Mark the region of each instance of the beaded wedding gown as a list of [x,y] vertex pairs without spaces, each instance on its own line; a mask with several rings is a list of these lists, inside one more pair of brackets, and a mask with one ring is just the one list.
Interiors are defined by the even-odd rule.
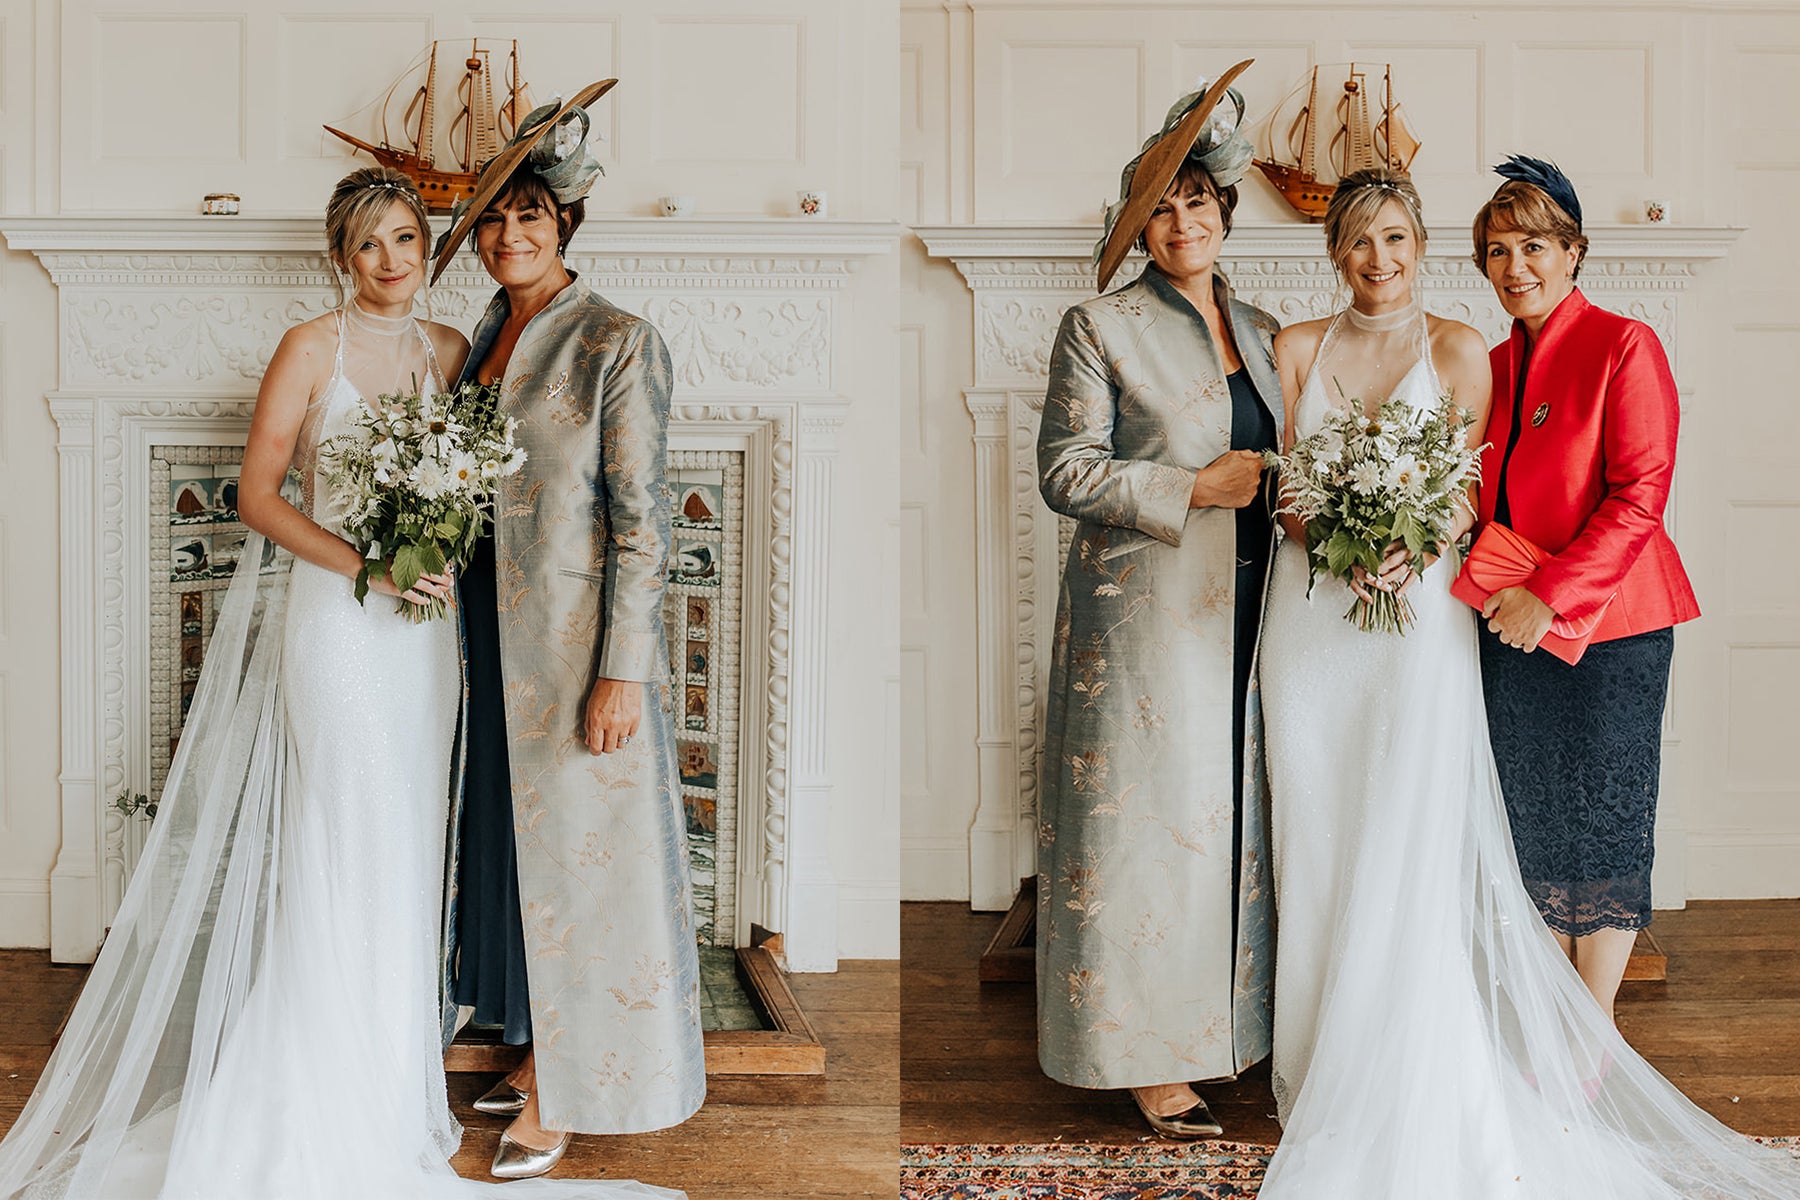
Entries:
[[[264,562],[264,538],[252,534],[226,595],[150,836],[97,961],[32,1098],[0,1148],[0,1196],[120,1200],[137,1197],[323,1200],[370,1197],[548,1196],[602,1200],[681,1195],[629,1182],[545,1181],[503,1185],[459,1179],[447,1164],[462,1135],[446,1104],[439,981],[446,829],[462,683],[455,619],[414,623],[380,592],[359,605],[346,578],[279,552]],[[307,413],[293,458],[301,511],[340,535],[344,498],[334,494],[318,451],[330,438],[359,436],[352,418],[374,394],[443,386],[427,337],[411,318],[385,321],[351,308],[341,315],[333,376]]]
[[[1473,612],[1449,595],[1453,556],[1428,568],[1408,594],[1418,620],[1403,636],[1362,631],[1343,617],[1353,597],[1346,586],[1321,574],[1308,597],[1306,549],[1285,538],[1273,564],[1261,659],[1278,917],[1273,1072],[1283,1136],[1259,1195],[1262,1200],[1673,1200],[1791,1200],[1800,1194],[1800,1164],[1783,1151],[1757,1146],[1700,1111],[1626,1045],[1545,928],[1520,881],[1489,743],[1480,684]],[[1415,409],[1436,405],[1442,389],[1430,357],[1426,316],[1415,306],[1396,316],[1368,318],[1351,310],[1333,319],[1295,408],[1295,436],[1315,433],[1333,404],[1395,396]]]

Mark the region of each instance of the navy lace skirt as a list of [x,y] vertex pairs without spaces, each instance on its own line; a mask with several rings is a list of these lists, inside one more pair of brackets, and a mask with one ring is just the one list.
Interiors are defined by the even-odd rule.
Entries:
[[1592,645],[1574,667],[1541,650],[1528,655],[1506,646],[1483,626],[1480,631],[1481,666],[1491,741],[1524,883],[1550,927],[1561,934],[1580,937],[1604,928],[1637,929],[1651,922],[1650,882],[1662,728],[1673,645],[1672,628]]

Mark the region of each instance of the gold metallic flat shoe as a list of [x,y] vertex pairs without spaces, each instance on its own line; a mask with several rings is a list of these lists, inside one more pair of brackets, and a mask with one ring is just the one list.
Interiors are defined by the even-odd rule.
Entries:
[[540,1150],[525,1146],[503,1133],[489,1172],[495,1177],[504,1180],[515,1180],[533,1178],[547,1173],[560,1161],[570,1143],[571,1133],[563,1133],[554,1148]]
[[1134,1089],[1127,1089],[1147,1122],[1156,1133],[1165,1138],[1186,1140],[1220,1136],[1223,1128],[1214,1118],[1204,1100],[1197,1100],[1194,1105],[1180,1113],[1166,1117],[1155,1114],[1143,1103]]
[[477,1111],[485,1114],[501,1116],[517,1116],[522,1112],[529,1097],[529,1093],[519,1090],[504,1078],[473,1103],[472,1107]]

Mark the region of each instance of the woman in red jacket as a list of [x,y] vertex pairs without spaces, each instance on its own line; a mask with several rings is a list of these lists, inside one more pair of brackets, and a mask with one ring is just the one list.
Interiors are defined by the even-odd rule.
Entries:
[[[1574,189],[1555,166],[1516,156],[1496,170],[1507,179],[1473,221],[1474,257],[1514,321],[1510,338],[1492,351],[1493,399],[1480,495],[1480,520],[1509,526],[1549,555],[1530,578],[1487,599],[1480,648],[1490,734],[1521,869],[1528,890],[1589,988],[1609,1014],[1639,929],[1650,921],[1650,882],[1661,735],[1675,625],[1699,615],[1696,599],[1663,522],[1677,449],[1678,397],[1663,348],[1649,326],[1593,306],[1574,285],[1588,246]],[[1587,651],[1574,667],[1535,649],[1555,618],[1596,622]]]

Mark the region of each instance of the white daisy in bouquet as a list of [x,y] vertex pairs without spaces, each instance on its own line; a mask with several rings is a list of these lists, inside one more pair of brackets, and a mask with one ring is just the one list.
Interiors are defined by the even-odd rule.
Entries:
[[[425,395],[417,391],[384,395],[351,418],[357,432],[332,438],[320,449],[336,506],[332,514],[365,559],[355,582],[355,598],[365,603],[371,579],[388,578],[401,594],[411,589],[422,576],[465,564],[492,516],[500,480],[517,472],[527,456],[515,441],[516,420],[499,412],[497,387],[465,383],[452,390]],[[402,602],[399,609],[419,621],[445,615],[445,600],[435,598],[426,606]]]
[[[1415,573],[1424,572],[1427,555],[1441,555],[1471,484],[1479,479],[1480,447],[1470,446],[1467,431],[1477,418],[1446,394],[1431,409],[1414,409],[1402,401],[1388,400],[1370,418],[1359,400],[1350,399],[1344,408],[1334,409],[1317,432],[1299,442],[1285,455],[1269,455],[1270,465],[1279,468],[1285,502],[1280,511],[1293,514],[1304,524],[1309,562],[1309,587],[1321,571],[1350,585],[1359,567],[1370,577],[1377,576],[1389,545],[1403,543]],[[1411,604],[1398,592],[1369,586],[1368,599],[1358,596],[1344,616],[1362,629],[1402,633],[1415,621]]]

